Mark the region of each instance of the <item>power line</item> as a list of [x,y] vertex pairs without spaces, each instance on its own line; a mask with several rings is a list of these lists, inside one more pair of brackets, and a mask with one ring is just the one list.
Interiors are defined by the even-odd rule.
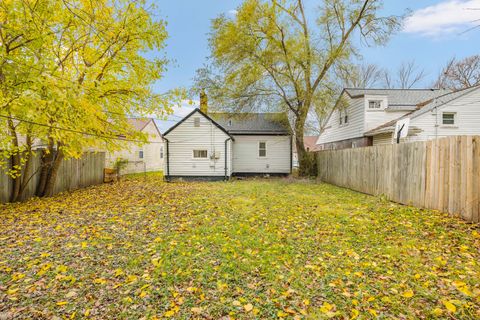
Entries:
[[98,137],[104,139],[116,140],[130,142],[154,144],[163,144],[163,142],[148,141],[144,141],[131,139],[123,138],[116,136],[112,136],[104,135],[93,133],[81,131],[67,128],[58,127],[46,124],[44,124],[32,121],[10,116],[0,115],[1,119],[2,118],[23,122],[34,125],[51,128],[57,130],[70,132],[80,134],[96,137]]

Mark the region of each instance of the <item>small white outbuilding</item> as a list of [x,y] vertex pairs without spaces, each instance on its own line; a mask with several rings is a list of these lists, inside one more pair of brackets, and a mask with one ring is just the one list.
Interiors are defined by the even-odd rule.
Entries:
[[282,113],[208,113],[195,109],[178,123],[164,133],[163,137],[165,141],[165,166],[164,173],[167,180],[179,178],[192,179],[227,180],[232,176],[261,175],[290,175],[292,168],[292,137],[286,115]]

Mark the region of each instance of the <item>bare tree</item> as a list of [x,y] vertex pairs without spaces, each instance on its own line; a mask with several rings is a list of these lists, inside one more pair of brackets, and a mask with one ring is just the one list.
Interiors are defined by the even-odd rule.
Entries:
[[383,79],[383,87],[390,89],[396,88],[401,89],[409,89],[413,88],[417,86],[424,80],[427,75],[424,69],[419,68],[416,64],[414,60],[406,62],[403,62],[395,73],[391,74],[388,70],[384,70]]
[[474,86],[480,84],[480,55],[475,55],[459,60],[452,58],[444,67],[435,84],[436,87],[452,89],[453,90],[457,90]]
[[345,87],[364,88],[371,88],[376,87],[380,85],[383,79],[384,73],[382,69],[378,65],[372,64],[362,64],[360,65],[341,66],[336,70],[336,74],[341,90]]

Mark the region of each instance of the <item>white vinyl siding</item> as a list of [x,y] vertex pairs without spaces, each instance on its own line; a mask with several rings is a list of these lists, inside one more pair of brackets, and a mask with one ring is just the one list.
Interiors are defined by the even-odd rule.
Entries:
[[[208,177],[213,176],[225,176],[225,141],[229,136],[209,120],[198,112],[196,112],[179,125],[166,136],[169,141],[169,174],[172,176],[203,176]],[[193,150],[207,150],[208,155],[218,154],[218,159],[211,159],[208,157],[205,159],[197,159],[193,157]],[[231,143],[227,144],[227,175],[230,175],[231,169]]]
[[[422,132],[407,137],[406,141],[420,141],[443,137],[461,135],[480,135],[480,88],[439,107],[438,110],[433,109],[415,118],[411,119],[410,128],[414,127],[422,130]],[[455,113],[455,125],[444,125],[442,121],[444,113]]]
[[[290,144],[291,140],[291,136],[234,136],[235,140],[233,144],[233,169],[235,173],[290,173],[290,166],[291,156],[290,154],[291,148]],[[260,154],[260,142],[266,142],[266,156],[261,158]]]
[[[365,116],[364,107],[364,99],[350,99],[346,93],[344,93],[345,100],[347,98],[348,107],[342,112],[338,111],[333,112],[326,125],[324,130],[318,139],[317,144],[321,144],[344,140],[363,136],[364,121]],[[344,125],[344,118],[342,121],[342,125],[340,125],[340,116],[347,113],[348,117],[348,125]]]
[[[388,104],[388,97],[384,96],[366,95],[364,99],[365,105],[365,121],[364,132],[366,132],[376,128],[386,123],[399,118],[403,116],[410,111],[396,110],[391,110],[385,109]],[[370,109],[370,101],[381,101],[382,108],[378,109]]]

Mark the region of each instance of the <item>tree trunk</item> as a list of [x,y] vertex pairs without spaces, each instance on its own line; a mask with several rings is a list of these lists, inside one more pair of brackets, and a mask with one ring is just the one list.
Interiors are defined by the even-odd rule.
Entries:
[[[13,120],[8,119],[8,125],[12,141],[14,153],[11,156],[11,169],[14,173],[12,180],[12,191],[10,195],[10,201],[15,202],[18,196],[20,190],[21,182],[21,174],[22,176],[21,167],[21,159],[17,134]],[[19,170],[21,172],[14,172]]]
[[[12,185],[12,191],[10,197],[10,202],[14,202],[17,201],[20,190],[22,173],[21,172],[21,168],[19,173],[15,173],[13,178],[12,179],[13,184]],[[11,164],[12,170],[19,170],[15,168],[20,168],[21,166],[21,161],[20,156],[17,152],[15,154],[11,156]]]
[[31,148],[31,138],[27,136],[27,142],[28,148],[25,155],[25,161],[24,170],[22,175],[22,179],[19,192],[15,201],[19,201],[23,200],[24,196],[24,193],[31,178],[32,172],[32,156],[33,156]]
[[48,150],[43,152],[41,162],[41,170],[39,178],[39,182],[37,188],[36,195],[40,197],[44,196],[45,189],[47,182],[50,169],[51,166],[54,160],[54,151],[55,153],[53,141],[50,138],[48,146]]
[[46,183],[44,192],[42,196],[47,197],[49,197],[53,195],[54,190],[57,178],[59,168],[64,158],[64,155],[61,149],[59,148],[56,155],[55,159],[50,168],[50,169]]
[[313,176],[316,175],[316,163],[314,153],[306,151],[304,144],[304,135],[306,116],[301,114],[295,119],[295,133],[296,147],[299,164],[299,175],[303,177]]

